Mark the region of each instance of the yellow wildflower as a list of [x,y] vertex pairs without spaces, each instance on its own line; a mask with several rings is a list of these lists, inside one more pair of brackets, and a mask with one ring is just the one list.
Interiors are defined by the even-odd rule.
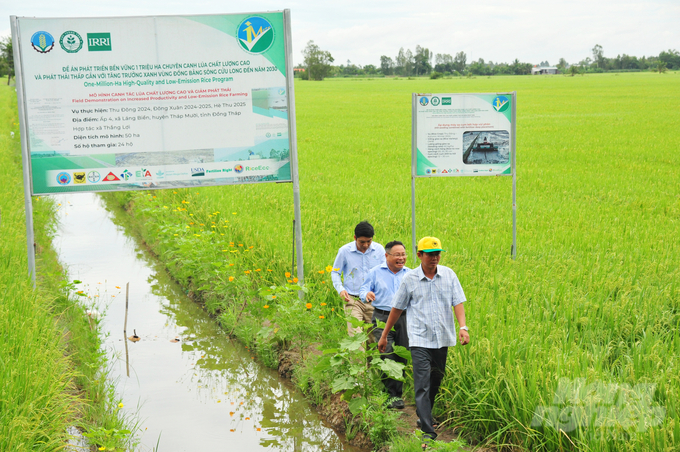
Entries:
[[230,276],[229,279],[230,283],[231,282],[235,279],[233,276]]
[[310,303],[306,303],[306,305],[305,305],[307,309],[311,309],[312,308],[312,304]]

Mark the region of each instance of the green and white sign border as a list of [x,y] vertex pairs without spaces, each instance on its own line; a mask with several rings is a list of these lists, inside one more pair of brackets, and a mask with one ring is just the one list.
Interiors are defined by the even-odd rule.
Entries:
[[[294,77],[292,51],[291,18],[290,10],[286,9],[282,11],[252,12],[216,15],[176,16],[196,21],[223,30],[225,16],[240,17],[254,16],[267,18],[279,15],[283,28],[284,52],[280,55],[264,55],[285,77],[286,95],[288,107],[288,126],[290,174],[293,187],[295,230],[295,246],[297,253],[297,275],[300,282],[304,282],[299,178],[297,156],[296,118],[294,96]],[[36,275],[33,222],[32,196],[36,195],[33,191],[31,163],[31,154],[28,137],[30,132],[28,122],[25,85],[22,54],[34,50],[29,47],[24,49],[20,31],[22,19],[36,19],[11,16],[10,18],[15,66],[15,78],[17,87],[18,109],[20,125],[25,204],[27,240],[28,269],[35,287]],[[130,184],[124,188],[119,186],[111,191],[128,190],[149,190],[154,188]],[[146,16],[148,18],[171,16]],[[80,189],[75,191],[93,191]],[[111,19],[121,19],[119,16]],[[64,193],[66,189],[59,192]]]

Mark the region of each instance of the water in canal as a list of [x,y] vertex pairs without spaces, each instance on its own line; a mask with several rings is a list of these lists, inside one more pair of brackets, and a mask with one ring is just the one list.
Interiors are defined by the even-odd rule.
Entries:
[[[248,350],[228,338],[202,308],[185,296],[183,290],[170,279],[163,268],[139,243],[113,222],[114,215],[106,210],[100,198],[93,194],[58,195],[60,225],[55,244],[61,263],[67,267],[70,279],[82,280],[80,286],[91,298],[94,308],[103,313],[102,330],[105,337],[104,345],[111,358],[111,376],[116,382],[116,389],[125,411],[139,419],[140,452],[157,449],[162,452],[197,451],[356,451],[320,419],[314,410],[288,382],[281,380],[276,372],[259,365]],[[124,339],[126,285],[129,281],[128,337],[135,333],[140,339],[137,343]]]

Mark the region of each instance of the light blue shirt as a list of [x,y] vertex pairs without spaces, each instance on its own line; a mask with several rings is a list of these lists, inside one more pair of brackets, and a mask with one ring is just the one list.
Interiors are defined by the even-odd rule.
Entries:
[[359,252],[354,241],[345,245],[340,248],[336,257],[331,275],[334,287],[339,294],[344,289],[351,295],[358,295],[365,278],[368,273],[372,268],[385,262],[385,249],[378,243],[373,241],[365,253]]
[[380,309],[386,311],[390,311],[392,307],[392,300],[394,295],[400,286],[404,276],[411,270],[405,266],[395,274],[389,268],[386,262],[381,265],[372,268],[369,272],[360,290],[359,296],[364,303],[368,292],[373,292],[375,295],[375,299],[372,304],[374,308]]
[[456,345],[456,330],[453,315],[452,307],[466,301],[465,295],[455,272],[447,267],[438,265],[434,278],[430,279],[425,276],[420,266],[405,275],[401,285],[393,298],[393,307],[402,310],[408,308],[408,317],[407,328],[410,346],[434,349]]

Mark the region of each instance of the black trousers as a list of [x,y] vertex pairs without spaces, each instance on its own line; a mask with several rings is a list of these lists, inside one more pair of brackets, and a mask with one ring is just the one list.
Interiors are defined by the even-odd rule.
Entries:
[[[404,311],[394,326],[394,331],[389,332],[387,338],[387,347],[385,353],[381,355],[381,359],[390,359],[405,364],[407,363],[407,359],[400,357],[393,352],[393,345],[398,345],[408,348],[409,344],[407,330],[406,312]],[[383,382],[391,398],[402,398],[403,390],[403,382],[389,378],[383,373]],[[375,308],[372,318],[373,323],[376,327],[373,331],[376,342],[378,342],[383,332],[383,328],[377,328],[376,319],[386,323],[389,313]]]
[[411,347],[411,351],[413,367],[414,387],[416,407],[417,414],[421,423],[421,429],[425,436],[435,439],[437,435],[434,430],[433,425],[432,410],[440,385],[445,373],[448,347],[443,347],[439,349],[432,349],[420,347]]

